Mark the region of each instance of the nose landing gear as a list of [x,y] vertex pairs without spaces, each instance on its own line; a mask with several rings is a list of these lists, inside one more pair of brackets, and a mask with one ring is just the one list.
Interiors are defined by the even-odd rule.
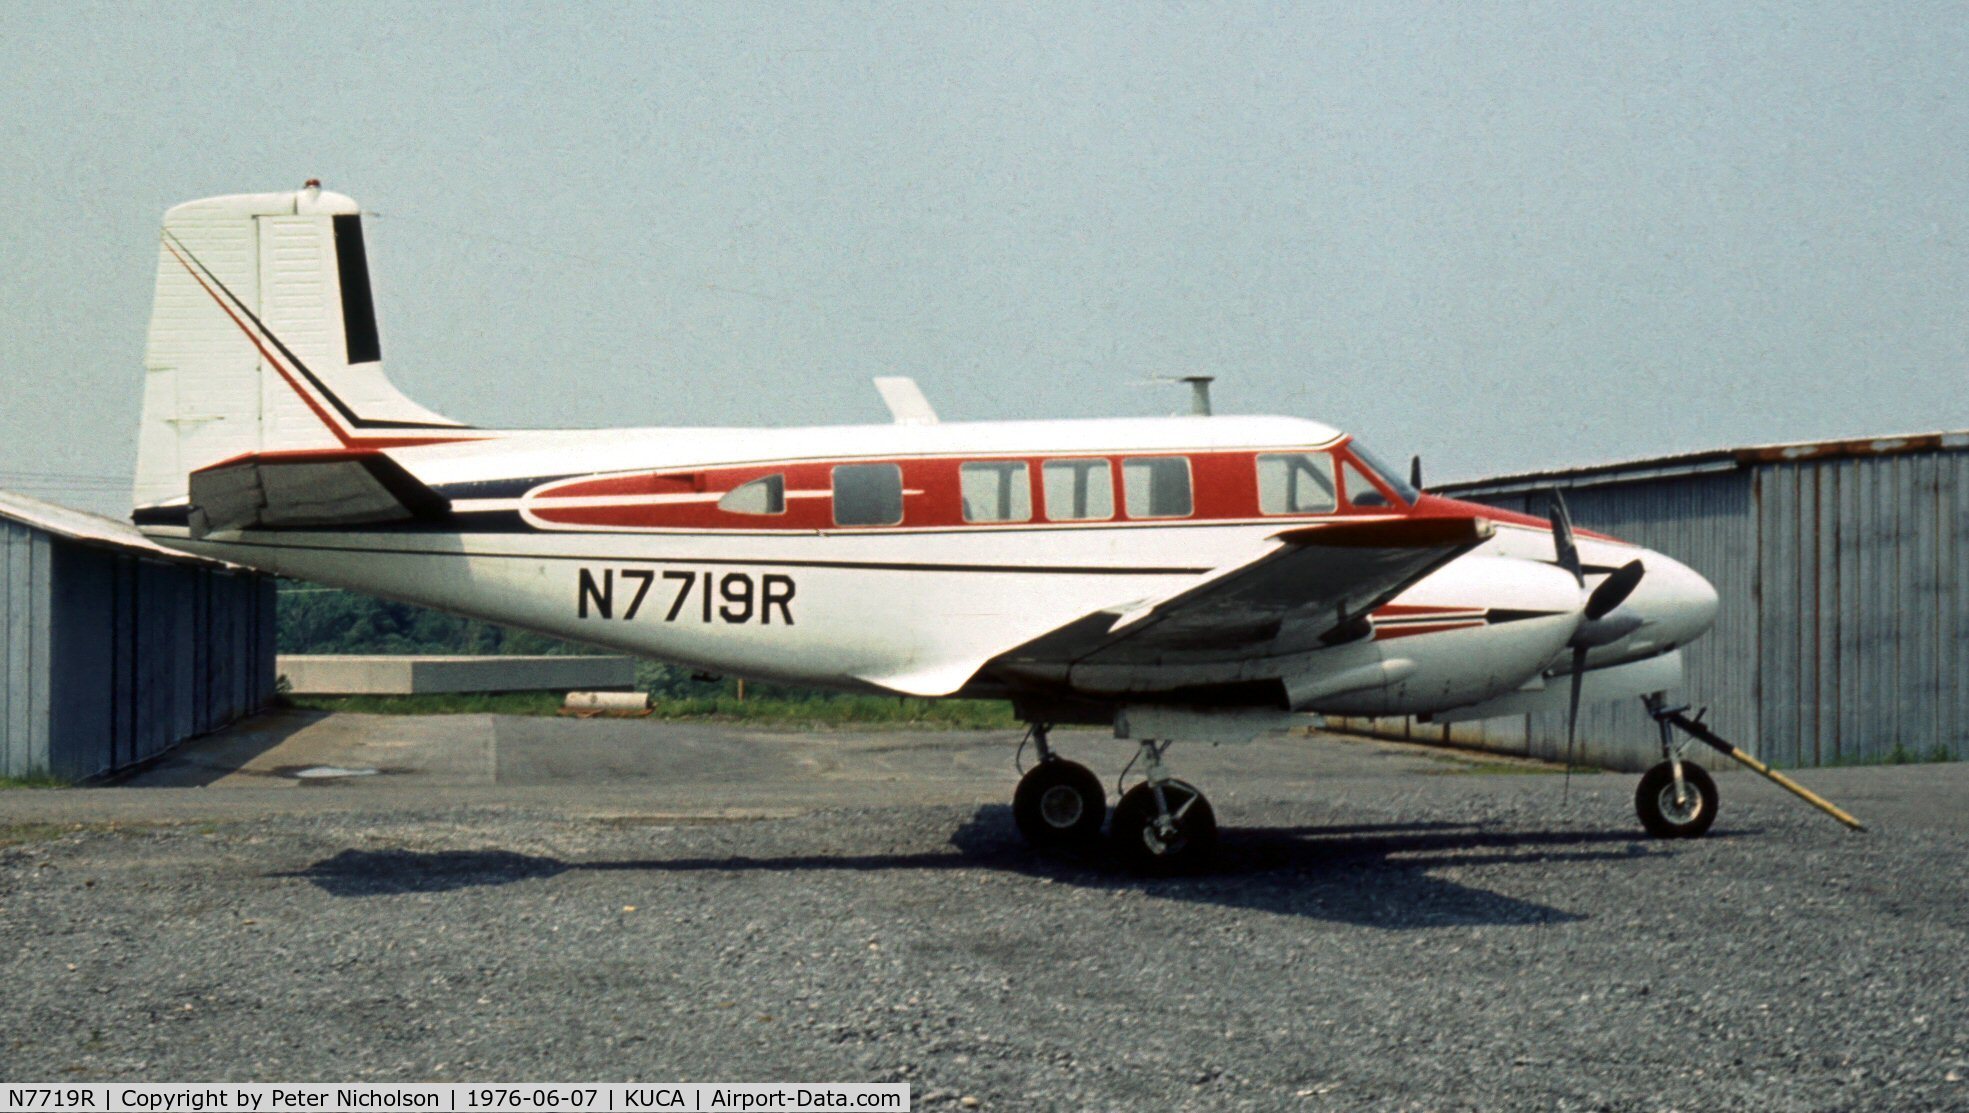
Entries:
[[1696,838],[1707,832],[1716,814],[1718,797],[1714,783],[1701,767],[1683,760],[1673,737],[1677,728],[1806,801],[1856,832],[1866,830],[1862,823],[1825,799],[1729,743],[1702,723],[1703,711],[1691,718],[1685,714],[1687,707],[1669,707],[1663,692],[1642,696],[1649,712],[1659,725],[1664,761],[1645,774],[1637,791],[1636,806],[1644,827],[1655,837]]
[[1637,788],[1635,799],[1637,812],[1644,828],[1655,838],[1697,838],[1706,833],[1716,817],[1719,797],[1713,780],[1702,767],[1692,762],[1682,761],[1680,765],[1681,779],[1677,784],[1674,767],[1668,761],[1656,765],[1643,776]]
[[1681,746],[1676,744],[1672,720],[1664,712],[1665,698],[1658,693],[1643,698],[1658,724],[1663,761],[1644,774],[1635,796],[1637,813],[1645,830],[1655,838],[1697,838],[1706,833],[1715,820],[1720,800],[1714,782],[1702,767],[1681,757]]

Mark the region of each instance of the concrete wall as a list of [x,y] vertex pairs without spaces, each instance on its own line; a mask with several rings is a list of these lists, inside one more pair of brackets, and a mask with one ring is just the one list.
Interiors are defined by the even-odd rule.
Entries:
[[615,656],[447,656],[281,655],[277,662],[278,672],[287,678],[290,695],[414,694],[519,691],[555,691],[628,689],[635,685],[636,671],[634,658]]

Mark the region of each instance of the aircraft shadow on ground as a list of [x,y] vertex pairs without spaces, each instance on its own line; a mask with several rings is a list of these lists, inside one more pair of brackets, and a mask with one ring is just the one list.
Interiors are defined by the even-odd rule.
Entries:
[[1470,925],[1536,925],[1584,919],[1578,913],[1460,883],[1435,874],[1440,869],[1500,866],[1547,868],[1578,862],[1642,859],[1670,852],[1635,832],[1519,831],[1490,825],[1433,822],[1371,825],[1225,828],[1212,870],[1199,876],[1147,879],[1125,875],[1103,851],[1078,857],[1040,854],[1028,848],[1017,833],[1008,806],[983,806],[951,836],[948,850],[893,854],[688,857],[579,861],[493,849],[453,851],[347,850],[281,876],[304,879],[338,898],[384,896],[511,884],[576,871],[626,871],[664,873],[977,870],[1019,874],[1086,888],[1136,890],[1148,896],[1390,929]]

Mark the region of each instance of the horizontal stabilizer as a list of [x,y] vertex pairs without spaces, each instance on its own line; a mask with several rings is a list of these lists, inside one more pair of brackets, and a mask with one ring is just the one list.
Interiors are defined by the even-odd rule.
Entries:
[[328,450],[252,454],[193,472],[190,477],[191,531],[195,538],[211,533],[247,529],[274,529],[375,524],[442,518],[449,513],[449,501],[437,494],[383,452],[375,450]]

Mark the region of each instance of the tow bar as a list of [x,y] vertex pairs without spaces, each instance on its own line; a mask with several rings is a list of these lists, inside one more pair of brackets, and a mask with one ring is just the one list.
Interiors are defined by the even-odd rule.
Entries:
[[1691,719],[1685,713],[1689,706],[1668,707],[1658,697],[1647,700],[1649,713],[1658,723],[1678,728],[1809,803],[1855,831],[1866,831],[1865,826],[1852,816],[1815,793],[1739,749],[1702,724],[1701,719],[1707,708]]

